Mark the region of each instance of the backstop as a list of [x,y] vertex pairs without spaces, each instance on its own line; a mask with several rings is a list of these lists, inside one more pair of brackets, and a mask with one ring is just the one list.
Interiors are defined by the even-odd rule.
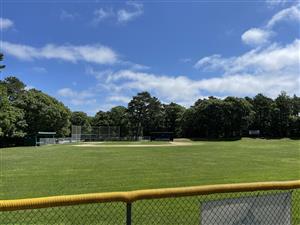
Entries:
[[246,183],[240,184],[210,185],[191,187],[144,190],[125,192],[120,192],[74,195],[15,200],[0,200],[0,224],[87,224],[116,225],[120,224],[133,225],[137,224],[148,225],[219,225],[223,224],[234,225],[254,224],[257,225],[300,225],[300,180],[295,181],[275,182]]
[[[119,140],[120,138],[120,127],[118,126],[94,126],[87,130],[82,130],[80,134],[80,140],[85,141],[104,141]],[[77,133],[77,137],[79,136]]]

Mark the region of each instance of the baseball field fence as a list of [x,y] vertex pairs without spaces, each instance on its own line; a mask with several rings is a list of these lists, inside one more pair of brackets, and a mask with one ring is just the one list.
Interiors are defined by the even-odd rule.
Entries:
[[90,194],[56,196],[48,197],[26,199],[4,200],[0,200],[0,224],[31,224],[72,225],[76,224],[101,225],[206,225],[219,225],[223,224],[234,225],[250,224],[261,225],[300,225],[300,180],[294,181],[268,182],[232,184],[211,185],[177,188],[154,189],[123,192],[100,193]]

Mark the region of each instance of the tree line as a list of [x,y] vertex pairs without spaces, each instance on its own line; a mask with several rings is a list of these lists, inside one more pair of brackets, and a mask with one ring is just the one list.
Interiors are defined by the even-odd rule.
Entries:
[[[82,133],[92,133],[92,127],[107,126],[119,126],[121,137],[148,136],[153,132],[173,132],[175,137],[202,138],[237,138],[248,135],[248,130],[259,130],[262,137],[276,138],[285,137],[300,137],[300,97],[295,95],[290,97],[284,91],[275,99],[259,94],[252,98],[227,97],[223,100],[212,96],[204,99],[198,99],[191,107],[187,108],[175,103],[163,104],[155,97],[146,92],[139,93],[131,99],[127,106],[117,106],[108,111],[99,111],[93,116],[89,116],[84,112],[77,111],[73,112],[61,102],[39,90],[33,89],[26,89],[26,85],[16,77],[10,76],[0,80],[0,146],[11,145],[21,145],[40,131],[55,131],[58,137],[66,137],[70,135],[71,124],[82,126]],[[0,54],[0,62],[4,55]],[[0,69],[5,68],[1,64]]]
[[27,90],[25,84],[16,77],[8,77],[0,81],[0,140],[3,144],[21,141],[42,131],[55,131],[59,137],[69,136],[71,124],[82,126],[82,133],[92,133],[92,127],[107,126],[120,126],[121,137],[132,136],[148,136],[153,132],[162,131],[173,132],[175,137],[204,138],[236,138],[248,135],[248,130],[260,130],[260,136],[273,138],[286,137],[300,137],[300,98],[295,95],[291,98],[283,91],[275,100],[258,93],[254,98],[247,97],[243,98],[229,97],[222,99],[211,97],[197,100],[192,107],[186,108],[176,103],[164,104],[147,92],[141,92],[132,98],[127,107],[117,106],[108,111],[99,111],[93,116],[89,116],[84,112],[77,111],[73,112],[61,102],[39,90],[33,89]]

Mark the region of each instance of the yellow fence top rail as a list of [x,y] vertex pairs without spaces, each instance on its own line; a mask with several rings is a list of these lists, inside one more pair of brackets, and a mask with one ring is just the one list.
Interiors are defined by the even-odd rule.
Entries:
[[0,200],[0,211],[9,211],[31,209],[44,208],[73,205],[94,203],[113,202],[121,202],[130,203],[139,200],[150,199],[167,198],[182,197],[223,193],[243,192],[269,190],[283,190],[296,189],[300,188],[300,180],[293,181],[285,181],[263,182],[249,183],[231,184],[209,185],[197,186],[189,187],[171,188],[157,189],[141,190],[125,192],[96,193],[92,194],[68,195],[48,197],[11,200]]

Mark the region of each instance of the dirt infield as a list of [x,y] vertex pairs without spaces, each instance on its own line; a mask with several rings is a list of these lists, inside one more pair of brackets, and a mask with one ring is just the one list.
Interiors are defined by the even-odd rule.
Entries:
[[93,142],[86,142],[88,143],[77,144],[79,145],[74,145],[72,146],[79,147],[168,147],[185,146],[189,146],[193,144],[189,142],[169,142],[165,144],[105,144],[105,142],[97,142],[91,143]]

